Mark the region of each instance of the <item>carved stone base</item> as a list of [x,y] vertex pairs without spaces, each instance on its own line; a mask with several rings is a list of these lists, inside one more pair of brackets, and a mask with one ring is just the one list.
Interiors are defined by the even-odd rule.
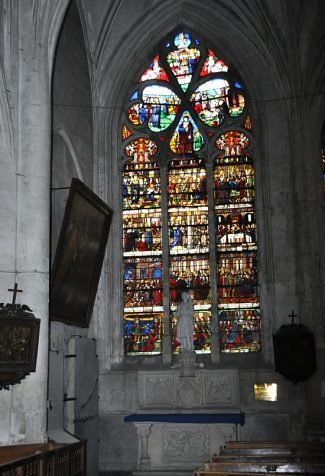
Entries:
[[181,350],[179,355],[180,371],[180,377],[195,377],[195,366],[196,356],[195,351],[183,350]]
[[[228,441],[236,439],[236,425],[231,423],[229,424],[219,424],[209,423],[205,424],[193,423],[152,422],[149,433],[143,426],[143,431],[139,431],[139,423],[135,422],[138,432],[139,451],[143,451],[138,456],[138,466],[135,475],[139,476],[144,475],[157,476],[161,475],[168,476],[174,475],[181,476],[193,475],[195,468],[199,467],[201,463],[210,460],[215,452]],[[145,458],[150,461],[150,467],[144,467]]]

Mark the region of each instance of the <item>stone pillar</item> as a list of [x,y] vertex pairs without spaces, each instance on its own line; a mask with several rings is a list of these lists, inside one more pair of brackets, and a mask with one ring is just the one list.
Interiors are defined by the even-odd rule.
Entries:
[[196,355],[195,351],[185,350],[180,349],[180,355],[179,353],[180,370],[180,377],[195,377],[195,367]]
[[6,71],[11,70],[10,87],[14,100],[11,105],[14,145],[13,149],[11,179],[4,185],[11,197],[13,187],[15,192],[14,200],[10,207],[11,220],[15,226],[8,229],[6,240],[10,244],[5,253],[10,253],[10,262],[0,259],[1,271],[8,271],[6,282],[1,281],[1,292],[5,303],[11,300],[7,290],[17,281],[22,292],[17,297],[17,302],[27,304],[33,311],[36,317],[41,319],[40,335],[36,371],[25,378],[20,385],[15,385],[8,391],[1,392],[0,401],[0,408],[4,407],[9,416],[8,421],[1,418],[0,444],[38,443],[46,441],[48,349],[49,253],[49,206],[51,131],[51,98],[47,44],[38,38],[47,18],[45,14],[36,22],[31,2],[13,2],[12,8],[8,10],[10,24],[18,26],[10,31],[10,44],[12,54],[8,61]]
[[138,435],[138,470],[151,470],[151,463],[148,451],[148,444],[149,436],[151,432],[152,424],[148,423],[135,423]]

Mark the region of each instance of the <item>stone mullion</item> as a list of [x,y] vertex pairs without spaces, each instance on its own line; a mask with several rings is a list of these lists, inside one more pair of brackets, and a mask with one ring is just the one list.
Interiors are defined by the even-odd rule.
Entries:
[[217,246],[216,239],[217,240],[215,228],[214,192],[213,163],[207,163],[207,183],[208,205],[208,220],[209,242],[210,279],[211,297],[211,362],[218,363],[220,358],[220,351],[218,327],[218,314],[217,291],[218,293],[217,284],[217,269],[216,265],[217,261],[216,244]]
[[171,336],[171,324],[169,300],[169,256],[168,249],[169,251],[168,224],[168,212],[167,189],[167,166],[164,164],[161,168],[161,188],[162,192],[161,196],[162,230],[162,256],[163,278],[163,310],[164,308],[163,319],[164,329],[162,341],[163,361],[165,363],[171,363],[172,359]]

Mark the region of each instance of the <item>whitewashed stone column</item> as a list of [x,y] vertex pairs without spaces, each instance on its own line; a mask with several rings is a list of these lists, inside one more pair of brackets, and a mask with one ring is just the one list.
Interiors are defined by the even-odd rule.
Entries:
[[[17,219],[16,278],[23,293],[18,299],[30,306],[37,317],[41,319],[40,337],[36,372],[32,374],[20,385],[13,387],[12,414],[19,422],[24,423],[24,443],[46,441],[46,415],[48,356],[48,311],[49,289],[49,224],[50,210],[49,206],[50,186],[50,147],[51,127],[50,86],[46,45],[37,42],[37,31],[30,6],[19,3],[18,20],[19,18],[18,59],[19,74],[18,93],[19,100],[18,109],[18,118],[17,191]],[[12,439],[20,439],[20,427],[11,425],[11,435]]]
[[49,7],[55,9],[56,0],[48,4],[45,0],[39,3],[28,1],[12,3],[8,9],[6,21],[12,28],[8,32],[6,48],[11,51],[6,57],[5,71],[8,76],[12,101],[10,105],[12,117],[13,142],[11,162],[12,168],[12,180],[6,183],[7,195],[11,197],[10,206],[6,207],[9,223],[6,238],[9,259],[0,259],[1,272],[6,271],[6,279],[1,280],[3,300],[8,303],[11,299],[7,291],[16,281],[24,292],[17,296],[17,303],[26,303],[41,320],[40,336],[36,372],[28,376],[18,385],[14,385],[10,391],[2,391],[0,397],[0,407],[5,409],[8,415],[6,420],[0,411],[0,444],[34,443],[46,441],[48,346],[49,259],[50,177],[51,127],[51,94],[48,52],[48,33],[52,16],[47,16]]
[[148,451],[148,447],[150,432],[151,434],[152,424],[148,423],[135,423],[138,435],[138,469],[143,470],[147,470],[151,469],[151,463]]

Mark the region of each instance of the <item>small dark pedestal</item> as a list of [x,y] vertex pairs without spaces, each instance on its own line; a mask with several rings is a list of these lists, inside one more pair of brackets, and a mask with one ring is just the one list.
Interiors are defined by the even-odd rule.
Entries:
[[314,334],[309,331],[308,328],[301,324],[282,325],[273,338],[275,365],[275,370],[281,374],[286,378],[296,384],[297,382],[308,380],[317,369]]
[[36,365],[39,337],[40,319],[37,319],[27,305],[14,304],[0,304],[0,389],[9,389],[9,386],[18,383],[31,372],[35,371]]

